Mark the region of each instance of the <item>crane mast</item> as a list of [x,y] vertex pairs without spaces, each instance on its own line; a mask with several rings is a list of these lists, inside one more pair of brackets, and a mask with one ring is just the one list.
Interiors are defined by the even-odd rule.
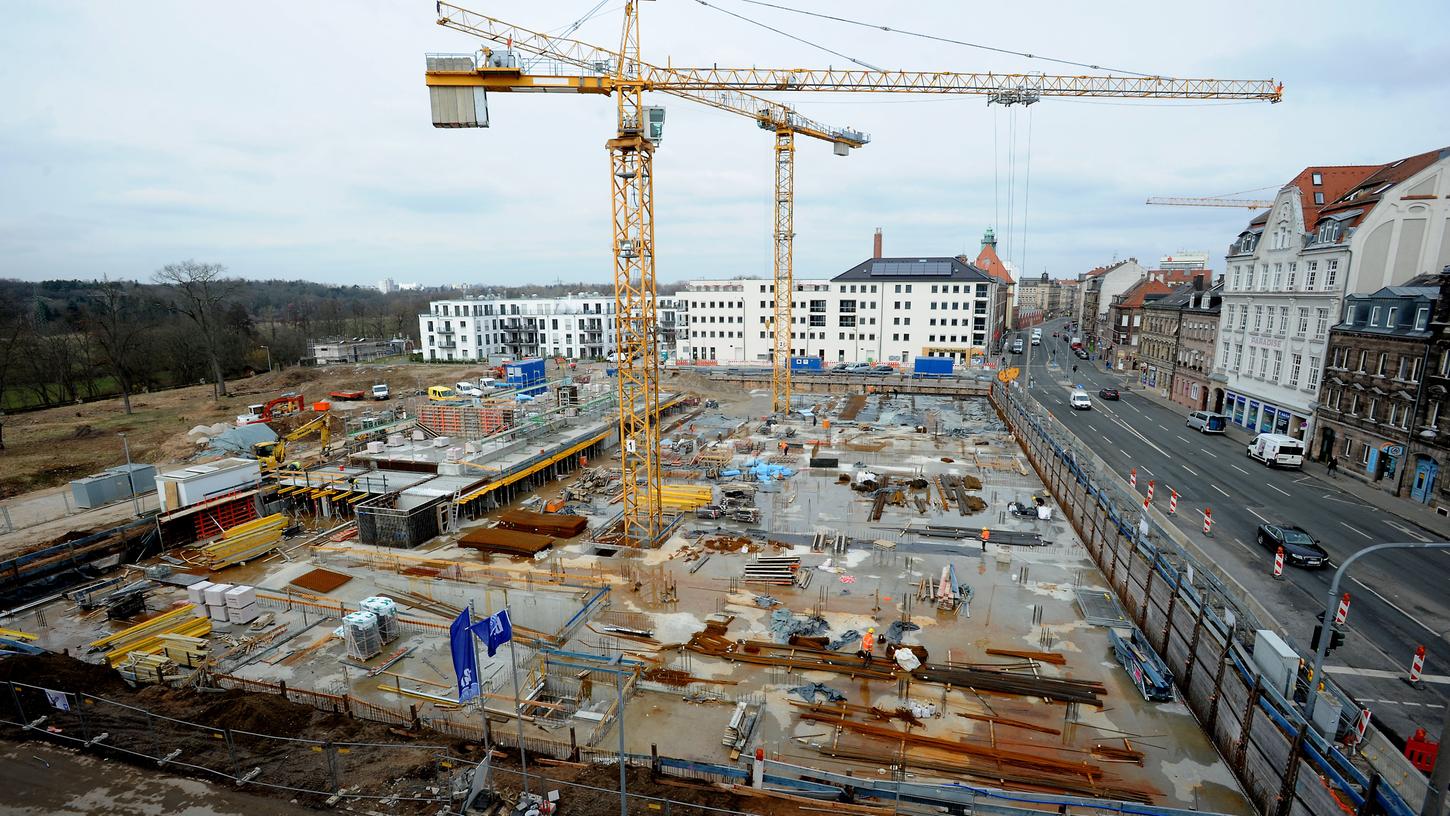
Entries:
[[[644,105],[644,92],[662,92],[749,117],[774,134],[773,337],[772,408],[779,413],[790,410],[793,276],[793,209],[795,134],[831,142],[839,155],[869,142],[869,136],[850,129],[829,127],[806,119],[784,104],[753,95],[757,92],[858,92],[974,95],[1005,104],[1037,102],[1043,96],[1163,99],[1281,101],[1284,86],[1271,80],[1224,80],[1195,78],[812,69],[659,67],[641,60],[638,0],[626,0],[619,49],[612,51],[564,37],[552,37],[444,2],[437,2],[438,23],[506,46],[505,59],[476,61],[466,56],[430,55],[426,83],[435,93],[446,88],[615,95],[618,131],[606,144],[610,157],[618,372],[617,385],[623,492],[622,538],[632,546],[652,546],[663,529],[660,493],[658,369],[652,157],[662,135],[663,109]],[[512,60],[513,50],[539,55],[527,71]],[[458,126],[439,122],[439,99],[435,94],[435,126]],[[460,110],[477,103],[472,98],[461,101]]]

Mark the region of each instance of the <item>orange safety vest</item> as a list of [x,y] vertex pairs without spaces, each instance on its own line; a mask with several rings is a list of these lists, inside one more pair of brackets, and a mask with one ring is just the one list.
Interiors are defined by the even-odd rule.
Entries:
[[864,634],[862,643],[863,645],[863,650],[869,652],[873,650],[875,637],[874,633],[868,632]]

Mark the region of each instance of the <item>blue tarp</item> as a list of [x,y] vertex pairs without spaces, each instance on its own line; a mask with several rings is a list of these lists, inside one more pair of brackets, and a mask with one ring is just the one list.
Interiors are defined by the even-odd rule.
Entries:
[[234,427],[212,439],[203,455],[227,455],[242,454],[250,456],[255,444],[277,441],[278,436],[267,424],[258,422]]

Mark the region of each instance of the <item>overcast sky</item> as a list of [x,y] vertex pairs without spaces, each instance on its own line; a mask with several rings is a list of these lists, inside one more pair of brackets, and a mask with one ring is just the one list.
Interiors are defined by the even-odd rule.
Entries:
[[[611,281],[607,139],[613,131],[613,104],[600,96],[490,95],[490,130],[432,129],[423,78],[424,52],[469,52],[479,42],[436,24],[433,2],[254,2],[238,5],[140,0],[133,3],[11,2],[0,14],[0,277],[146,277],[165,263],[188,258],[225,264],[237,276],[370,284],[385,277],[428,284]],[[1068,277],[1117,257],[1151,261],[1180,249],[1206,249],[1221,270],[1223,251],[1250,214],[1241,210],[1144,206],[1147,195],[1216,195],[1281,185],[1307,164],[1374,164],[1450,144],[1450,3],[1360,3],[904,3],[780,0],[781,5],[1145,74],[1283,80],[1283,103],[1199,104],[1047,99],[1029,109],[988,107],[982,98],[809,93],[789,98],[807,117],[871,132],[872,144],[839,159],[824,142],[798,142],[795,271],[801,277],[831,276],[869,256],[873,228],[883,227],[887,255],[975,254],[983,228],[996,225],[1005,256],[1031,273]],[[745,119],[658,95],[668,112],[664,144],[656,157],[657,270],[661,280],[771,274],[771,138]],[[643,3],[643,52],[658,65],[846,66],[848,61],[688,0]],[[709,2],[880,68],[1082,73],[1074,68],[835,23],[732,0]],[[477,3],[472,8],[526,27],[557,32],[592,8],[594,0]],[[612,0],[574,36],[614,48],[622,3]],[[1007,155],[1014,119],[1018,145],[1015,164]]]

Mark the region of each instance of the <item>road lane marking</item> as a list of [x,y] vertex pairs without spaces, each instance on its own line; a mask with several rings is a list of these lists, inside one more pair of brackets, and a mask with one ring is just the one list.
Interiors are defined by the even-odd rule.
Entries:
[[1266,484],[1266,486],[1286,496],[1291,496],[1291,494],[1271,484]]
[[1342,521],[1338,524],[1368,539],[1373,540],[1373,537],[1359,529]]
[[1182,468],[1192,475],[1197,476],[1198,474],[1186,465],[1180,465]]
[[[1379,679],[1393,679],[1398,680],[1406,677],[1404,672],[1336,665],[1324,665],[1324,671],[1329,673]],[[1450,675],[1438,675],[1424,674],[1421,678],[1425,683],[1450,684]]]
[[1203,453],[1211,458],[1215,458],[1216,460],[1217,456],[1205,449],[1201,451],[1203,452]]
[[1218,487],[1216,484],[1212,484],[1211,487],[1226,497],[1230,497],[1230,494]]
[[1164,426],[1160,423],[1157,425],[1166,432],[1170,430],[1165,426]]
[[1144,472],[1149,475],[1154,475],[1150,469],[1142,465],[1138,465],[1138,469]]
[[1327,493],[1322,496],[1322,498],[1329,500],[1351,505],[1356,506],[1361,506],[1363,503],[1350,501],[1337,498]]
[[1382,519],[1385,524],[1418,541],[1423,542],[1428,542],[1432,540],[1425,537],[1393,521]]
[[1237,538],[1234,538],[1233,541],[1241,547],[1252,555],[1257,555],[1257,553],[1246,545],[1243,541]]
[[1124,429],[1144,443],[1158,452],[1166,458],[1172,458],[1169,454],[1135,429],[1118,419],[1116,416],[1110,415],[1110,419]]
[[1251,514],[1266,524],[1270,524],[1269,520],[1264,517],[1255,511],[1251,508],[1244,508]]
[[1180,439],[1182,441],[1187,444],[1191,444],[1190,440],[1189,440],[1185,438],[1180,435],[1176,435],[1176,438]]
[[1130,458],[1126,451],[1120,448],[1119,449],[1120,453],[1126,458]]
[[1250,475],[1248,471],[1243,469],[1236,465],[1231,464],[1230,466],[1236,470],[1246,475]]

